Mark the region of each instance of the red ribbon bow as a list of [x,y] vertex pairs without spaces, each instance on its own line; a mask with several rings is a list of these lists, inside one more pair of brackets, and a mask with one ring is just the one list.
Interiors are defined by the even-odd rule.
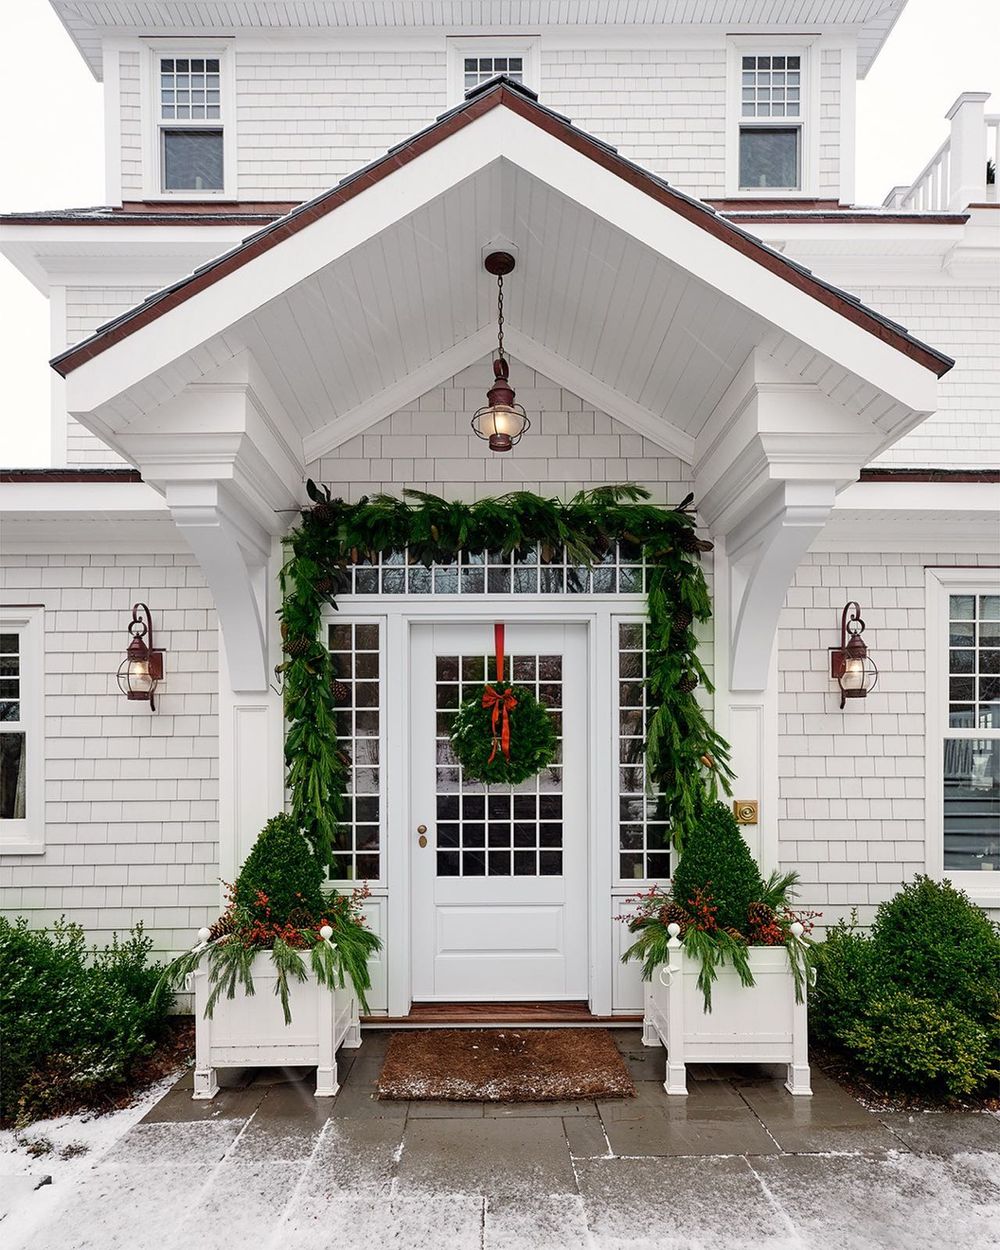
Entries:
[[[501,691],[488,684],[483,691],[482,706],[487,709],[492,708],[492,749],[488,763],[492,763],[496,755],[498,744],[501,748],[504,756],[509,762],[510,754],[510,735],[509,712],[518,705],[511,690]],[[504,680],[504,624],[495,624],[496,680],[497,686]],[[497,732],[498,720],[502,717],[501,731],[499,737]]]

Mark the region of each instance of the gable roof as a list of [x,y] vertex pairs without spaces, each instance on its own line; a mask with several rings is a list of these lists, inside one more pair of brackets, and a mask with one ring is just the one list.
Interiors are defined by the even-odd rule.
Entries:
[[64,377],[125,338],[329,214],[495,108],[505,107],[746,257],[939,376],[947,372],[955,361],[908,333],[905,328],[771,248],[720,215],[708,205],[670,186],[667,182],[624,157],[614,147],[574,126],[570,120],[539,103],[535,92],[502,76],[470,92],[464,102],[440,116],[435,122],[333,187],[250,235],[237,246],[104,325],[89,338],[53,358],[50,365]]

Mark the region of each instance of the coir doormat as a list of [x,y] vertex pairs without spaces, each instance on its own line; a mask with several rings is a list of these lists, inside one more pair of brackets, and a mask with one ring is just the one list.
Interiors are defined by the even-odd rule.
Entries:
[[379,1099],[523,1102],[635,1097],[635,1086],[608,1030],[592,1028],[564,1029],[446,1029],[397,1032],[390,1041],[376,1089]]

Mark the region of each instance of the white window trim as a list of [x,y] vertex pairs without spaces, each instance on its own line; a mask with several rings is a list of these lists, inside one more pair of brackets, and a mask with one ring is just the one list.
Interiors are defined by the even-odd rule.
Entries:
[[44,751],[44,608],[40,606],[10,607],[0,607],[0,629],[19,633],[21,639],[20,648],[22,691],[27,690],[29,696],[21,701],[21,720],[16,725],[0,721],[0,732],[11,730],[25,733],[27,762],[26,787],[26,818],[20,819],[0,820],[0,854],[35,854],[44,852],[45,819],[44,808]]
[[950,728],[947,724],[948,694],[948,598],[955,593],[1000,593],[1000,570],[992,567],[976,568],[925,568],[926,608],[926,658],[925,675],[926,697],[926,788],[925,803],[927,874],[936,879],[947,878],[957,887],[965,890],[977,905],[994,908],[1000,906],[1000,872],[947,871],[944,867],[943,795],[944,758],[943,745],[945,738],[1000,738],[1000,728],[995,730]]
[[[233,200],[238,198],[237,171],[236,101],[233,42],[209,39],[184,40],[143,40],[144,54],[141,59],[141,97],[143,101],[143,197],[148,200],[175,201]],[[160,114],[159,58],[211,56],[220,59],[220,118],[189,124],[192,129],[222,129],[224,189],[215,191],[166,191],[162,186],[161,129],[174,128],[171,123],[162,121]]]
[[525,86],[536,93],[540,93],[540,39],[536,36],[473,36],[469,37],[449,37],[446,41],[448,64],[448,106],[452,107],[462,103],[465,99],[463,58],[467,56],[521,56],[524,62],[522,79]]
[[[764,199],[817,198],[819,185],[819,119],[820,101],[819,46],[810,36],[774,35],[749,35],[731,39],[727,43],[726,142],[726,198]],[[799,118],[754,119],[753,126],[794,127],[799,129],[799,160],[800,186],[796,188],[739,188],[740,131],[742,124],[741,59],[743,55],[767,55],[772,52],[781,55],[800,55],[802,84]]]

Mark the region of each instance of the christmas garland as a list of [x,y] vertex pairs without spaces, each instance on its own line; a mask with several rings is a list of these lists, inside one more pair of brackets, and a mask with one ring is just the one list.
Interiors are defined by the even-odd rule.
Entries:
[[286,538],[287,558],[281,573],[282,604],[280,614],[285,660],[277,669],[284,677],[286,733],[285,754],[292,815],[324,863],[331,862],[338,827],[345,817],[349,759],[337,742],[333,662],[321,636],[322,610],[350,588],[349,566],[390,553],[406,553],[411,564],[454,564],[459,551],[476,554],[495,549],[510,554],[538,548],[543,562],[551,562],[561,550],[571,566],[594,567],[616,542],[626,545],[647,563],[647,699],[651,712],[647,723],[645,762],[650,785],[672,825],[673,843],[678,849],[705,801],[716,797],[719,786],[730,793],[729,747],[712,727],[694,692],[699,684],[713,690],[697,655],[694,624],[711,619],[711,603],[699,556],[712,545],[698,538],[690,495],[673,509],[650,505],[645,490],[631,484],[602,486],[563,501],[520,492],[467,504],[409,490],[402,499],[380,494],[348,504],[310,481],[306,487],[313,506],[302,511],[300,525]]

